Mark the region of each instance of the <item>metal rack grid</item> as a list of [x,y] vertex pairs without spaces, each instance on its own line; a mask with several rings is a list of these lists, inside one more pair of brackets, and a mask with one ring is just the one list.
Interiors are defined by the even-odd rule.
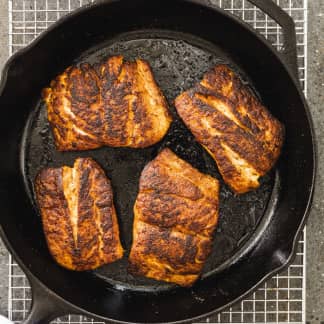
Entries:
[[[219,314],[203,320],[207,323],[293,323],[297,324],[305,323],[305,298],[306,234],[305,229],[298,245],[297,255],[292,265],[287,269],[266,282],[256,291],[247,298]],[[94,0],[9,0],[9,54],[13,53],[26,45],[55,21],[67,13]],[[282,37],[281,28],[269,17],[245,0],[208,0],[213,4],[231,12],[250,24],[265,37],[276,47],[280,49],[282,45]],[[9,254],[9,271],[8,318],[19,324],[27,315],[31,302],[31,293],[28,281],[19,267]],[[301,83],[306,94],[307,86],[307,0],[273,0],[292,16],[296,25],[299,72]],[[87,323],[100,323],[77,315],[70,315],[56,320],[52,323],[70,324]]]

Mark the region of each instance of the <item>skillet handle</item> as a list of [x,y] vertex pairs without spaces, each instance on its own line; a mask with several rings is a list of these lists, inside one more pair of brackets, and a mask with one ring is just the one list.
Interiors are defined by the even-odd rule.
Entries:
[[292,18],[281,8],[277,5],[271,0],[247,0],[253,4],[260,9],[266,14],[272,18],[281,26],[283,34],[284,41],[283,42],[283,49],[279,53],[281,54],[282,58],[295,78],[299,85],[297,54],[296,39],[295,24]]
[[32,295],[32,305],[29,313],[27,317],[23,322],[23,324],[47,324],[56,318],[71,313],[73,310],[50,291],[44,286],[36,279],[30,276],[28,276],[31,285]]

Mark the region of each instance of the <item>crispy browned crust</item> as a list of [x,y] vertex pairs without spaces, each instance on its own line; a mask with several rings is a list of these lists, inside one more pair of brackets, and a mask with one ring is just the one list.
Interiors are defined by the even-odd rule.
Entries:
[[104,264],[113,262],[123,257],[123,249],[120,242],[118,223],[113,201],[113,195],[110,182],[101,168],[92,158],[77,158],[72,169],[68,167],[43,169],[37,176],[35,184],[36,195],[42,218],[43,227],[49,249],[55,260],[62,266],[69,269],[79,271],[94,269]]
[[212,243],[212,234],[217,224],[218,219],[219,185],[217,180],[208,175],[203,174],[181,159],[168,149],[164,149],[158,156],[145,167],[140,178],[139,193],[134,206],[134,217],[133,242],[129,259],[129,271],[134,274],[178,284],[182,286],[191,286],[197,279],[210,252]]
[[215,160],[225,182],[231,187],[234,192],[241,194],[249,191],[259,186],[259,177],[265,175],[274,165],[280,154],[284,139],[284,127],[260,102],[249,88],[243,84],[239,77],[229,68],[225,65],[218,65],[205,74],[201,82],[191,89],[178,96],[175,101],[176,108],[180,116],[199,142],[204,146]]
[[68,68],[51,83],[50,87],[43,90],[43,97],[47,107],[48,118],[52,128],[57,149],[61,151],[84,150],[105,146],[143,148],[154,144],[161,140],[166,133],[171,123],[171,118],[166,100],[156,83],[150,66],[146,61],[138,59],[134,62],[125,62],[122,56],[115,56],[108,59],[99,65],[94,67],[88,64],[83,64],[79,67],[73,66]]

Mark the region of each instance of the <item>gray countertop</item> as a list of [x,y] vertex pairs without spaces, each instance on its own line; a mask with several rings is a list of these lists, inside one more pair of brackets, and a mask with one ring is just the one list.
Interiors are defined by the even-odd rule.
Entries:
[[[7,316],[7,306],[8,284],[8,254],[6,249],[3,244],[0,238],[0,314]],[[8,12],[8,0],[0,0],[0,69],[2,69],[3,64],[8,57]]]
[[308,101],[311,111],[317,136],[318,150],[318,156],[319,160],[318,164],[317,183],[312,210],[307,223],[307,271],[306,282],[307,290],[306,303],[307,319],[311,324],[324,323],[324,0],[310,0],[309,3],[308,54]]
[[[307,322],[311,324],[324,324],[324,76],[324,0],[309,0],[308,9],[309,20],[308,31],[308,100],[315,126],[318,144],[318,149],[319,165],[317,177],[317,184],[313,206],[307,225],[307,267],[306,284],[307,288],[306,307],[306,314]],[[8,269],[8,253],[0,240],[0,314],[7,315]],[[0,69],[8,56],[8,32],[7,28],[8,24],[8,0],[0,0]]]

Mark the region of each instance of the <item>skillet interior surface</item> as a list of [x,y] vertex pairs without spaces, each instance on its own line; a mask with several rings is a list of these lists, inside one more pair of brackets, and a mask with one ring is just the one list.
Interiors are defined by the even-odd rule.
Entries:
[[97,63],[109,56],[123,54],[128,61],[140,58],[147,60],[151,65],[158,84],[167,98],[174,121],[169,131],[163,140],[154,146],[144,149],[114,148],[105,147],[96,150],[79,152],[59,152],[55,150],[52,134],[46,116],[46,107],[40,100],[31,117],[24,146],[25,170],[31,193],[35,177],[42,168],[72,165],[76,157],[92,157],[99,162],[112,182],[115,204],[120,226],[122,243],[126,251],[123,259],[95,270],[93,274],[108,282],[118,289],[134,289],[148,291],[172,289],[173,285],[130,275],[127,271],[127,260],[131,245],[133,220],[133,207],[138,191],[138,181],[144,166],[156,156],[164,147],[168,147],[199,170],[215,177],[221,181],[220,206],[220,221],[214,236],[213,250],[204,268],[203,277],[206,277],[226,267],[228,260],[234,258],[249,239],[266,209],[274,183],[274,170],[263,178],[259,189],[240,196],[233,194],[222,181],[215,163],[205,150],[199,145],[177,115],[173,102],[176,96],[200,80],[205,72],[217,63],[225,63],[234,68],[248,85],[252,86],[248,78],[240,68],[231,61],[229,56],[218,48],[209,43],[186,34],[150,31],[146,32],[125,34],[81,55],[73,64],[85,62]]

